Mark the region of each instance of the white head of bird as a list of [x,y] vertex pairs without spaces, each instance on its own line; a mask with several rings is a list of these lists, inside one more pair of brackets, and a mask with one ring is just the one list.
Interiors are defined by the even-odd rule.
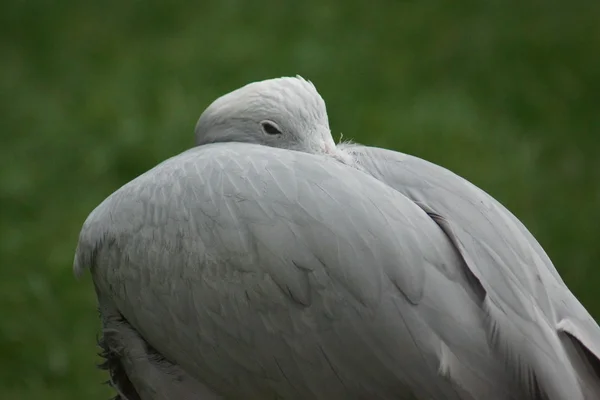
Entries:
[[340,155],[331,134],[325,102],[311,82],[298,76],[272,79],[251,83],[220,97],[207,107],[198,120],[195,130],[196,145],[200,145],[219,142],[245,142],[310,153],[330,155],[339,159]]

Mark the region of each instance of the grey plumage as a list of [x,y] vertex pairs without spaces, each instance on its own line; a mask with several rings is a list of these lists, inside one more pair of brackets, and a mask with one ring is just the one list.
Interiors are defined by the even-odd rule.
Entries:
[[[202,115],[196,127],[196,147],[166,161],[117,190],[91,213],[82,229],[74,263],[76,274],[91,269],[113,366],[127,379],[113,379],[119,387],[131,383],[140,399],[268,398],[299,399],[513,399],[586,400],[600,398],[600,328],[563,283],[543,249],[517,218],[486,193],[451,172],[420,159],[392,151],[353,144],[334,145],[323,101],[312,84],[300,78],[282,78],[250,84],[215,101]],[[263,121],[271,121],[280,133],[265,132]]]

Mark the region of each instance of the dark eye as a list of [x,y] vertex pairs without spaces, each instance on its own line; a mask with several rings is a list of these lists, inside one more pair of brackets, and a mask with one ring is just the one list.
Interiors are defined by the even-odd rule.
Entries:
[[282,134],[282,133],[279,127],[274,122],[270,121],[262,121],[261,124],[263,131],[267,134],[271,135],[275,135]]

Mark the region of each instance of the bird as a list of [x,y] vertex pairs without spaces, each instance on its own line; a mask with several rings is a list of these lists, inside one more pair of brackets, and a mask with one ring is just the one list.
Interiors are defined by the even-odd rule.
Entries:
[[90,213],[81,228],[73,265],[76,276],[91,272],[101,323],[100,347],[118,400],[199,399],[306,399],[583,400],[600,399],[600,327],[563,281],[544,249],[518,218],[486,192],[448,169],[417,157],[387,149],[333,140],[325,102],[313,83],[298,75],[251,82],[216,99],[201,113],[194,130],[195,146],[166,160],[116,190]]

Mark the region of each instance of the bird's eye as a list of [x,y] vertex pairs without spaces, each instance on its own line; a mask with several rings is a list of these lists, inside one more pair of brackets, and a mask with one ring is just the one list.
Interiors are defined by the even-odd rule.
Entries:
[[278,126],[274,122],[270,121],[262,121],[261,124],[263,130],[266,134],[273,135],[277,135],[282,134],[282,132]]

